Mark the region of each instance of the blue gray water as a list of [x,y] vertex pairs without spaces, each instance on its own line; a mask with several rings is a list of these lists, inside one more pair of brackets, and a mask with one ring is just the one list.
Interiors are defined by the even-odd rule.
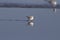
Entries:
[[57,12],[55,13],[51,10],[53,9],[48,9],[34,8],[0,8],[0,19],[16,19],[23,20],[27,20],[26,16],[32,16],[30,15],[35,16],[35,18],[34,23],[35,23],[33,27],[29,26],[26,24],[28,22],[24,21],[0,21],[0,40],[59,40],[60,38],[60,9],[57,9]]

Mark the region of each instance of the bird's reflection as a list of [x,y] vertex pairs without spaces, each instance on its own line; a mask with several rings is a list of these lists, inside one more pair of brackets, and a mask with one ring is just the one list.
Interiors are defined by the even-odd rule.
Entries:
[[27,23],[28,25],[33,27],[34,26],[34,22],[29,22]]

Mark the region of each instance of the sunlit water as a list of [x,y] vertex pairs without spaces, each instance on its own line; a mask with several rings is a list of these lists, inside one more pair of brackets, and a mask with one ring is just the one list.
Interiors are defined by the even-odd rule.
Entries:
[[23,20],[27,20],[26,16],[34,16],[35,18],[34,22],[34,26],[33,27],[28,25],[27,26],[27,21],[0,21],[0,40],[59,40],[60,32],[60,11],[58,8],[56,13],[51,10],[53,9],[48,9],[34,8],[0,8],[0,19],[16,19]]

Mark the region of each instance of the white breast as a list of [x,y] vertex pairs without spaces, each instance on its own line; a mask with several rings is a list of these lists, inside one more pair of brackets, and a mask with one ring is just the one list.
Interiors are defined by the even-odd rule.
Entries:
[[32,16],[31,15],[30,20],[34,20],[34,17]]
[[55,1],[52,2],[53,5],[57,5],[57,2]]
[[34,16],[27,16],[28,20],[31,20],[29,21],[34,20]]

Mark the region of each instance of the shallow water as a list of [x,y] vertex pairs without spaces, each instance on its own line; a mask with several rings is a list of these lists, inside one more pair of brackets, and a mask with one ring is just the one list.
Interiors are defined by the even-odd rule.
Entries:
[[58,40],[60,35],[59,35],[60,33],[59,29],[60,31],[60,9],[57,9],[57,12],[55,13],[51,10],[53,9],[48,9],[34,8],[0,8],[0,19],[14,19],[23,20],[27,20],[26,16],[32,16],[30,15],[35,16],[34,25],[33,27],[32,27],[26,24],[28,23],[25,21],[0,21],[0,40]]

